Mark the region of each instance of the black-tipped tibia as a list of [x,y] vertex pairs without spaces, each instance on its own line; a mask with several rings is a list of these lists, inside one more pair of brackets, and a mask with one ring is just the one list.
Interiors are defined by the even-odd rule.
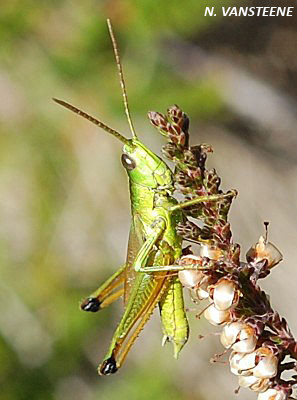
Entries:
[[103,361],[103,363],[99,366],[98,371],[99,374],[101,375],[105,375],[114,374],[118,370],[115,359],[112,357],[109,358]]
[[96,298],[89,297],[81,303],[81,306],[80,306],[82,310],[90,312],[96,312],[100,310],[100,305],[101,305],[100,301]]

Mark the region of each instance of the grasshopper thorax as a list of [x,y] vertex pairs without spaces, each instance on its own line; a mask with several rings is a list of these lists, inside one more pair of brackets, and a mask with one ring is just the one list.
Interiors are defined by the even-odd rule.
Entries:
[[137,139],[133,138],[123,146],[122,163],[129,176],[130,183],[143,186],[152,189],[168,190],[169,192],[173,192],[173,179],[171,171],[164,161],[155,154]]

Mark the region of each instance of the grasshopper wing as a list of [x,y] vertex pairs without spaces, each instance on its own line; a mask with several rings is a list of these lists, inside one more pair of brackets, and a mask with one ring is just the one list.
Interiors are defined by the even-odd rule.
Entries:
[[137,275],[133,267],[133,264],[138,252],[143,244],[144,243],[143,226],[142,222],[139,216],[137,214],[132,217],[132,221],[129,236],[126,264],[125,274],[124,295],[124,304],[126,305],[128,301],[130,293]]

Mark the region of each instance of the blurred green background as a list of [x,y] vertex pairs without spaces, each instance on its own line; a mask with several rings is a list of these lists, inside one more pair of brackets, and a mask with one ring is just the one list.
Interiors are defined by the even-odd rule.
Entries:
[[[129,225],[129,202],[127,180],[120,163],[121,145],[108,135],[53,103],[51,97],[65,99],[94,115],[121,132],[128,134],[115,63],[105,21],[107,17],[112,19],[121,53],[133,118],[141,139],[158,152],[163,142],[146,118],[147,110],[163,111],[176,102],[192,119],[191,143],[211,142],[215,151],[208,164],[216,167],[223,180],[223,189],[237,188],[240,194],[231,211],[235,240],[242,244],[243,254],[263,231],[263,220],[271,221],[270,238],[283,252],[285,261],[264,284],[276,308],[289,319],[293,332],[297,330],[294,301],[296,280],[294,274],[296,222],[296,95],[297,91],[296,18],[212,18],[203,16],[206,2],[191,0],[186,2],[128,1],[61,1],[3,0],[0,11],[0,272],[0,364],[1,400],[149,399],[207,399],[236,398],[232,390],[238,385],[225,366],[209,364],[209,357],[222,350],[215,336],[198,341],[198,334],[213,330],[205,323],[191,316],[191,339],[178,361],[173,360],[171,347],[161,348],[161,332],[157,314],[153,317],[136,343],[121,371],[113,377],[97,377],[96,366],[103,357],[122,311],[120,302],[101,313],[92,315],[79,311],[78,304],[124,261]],[[242,1],[240,5],[264,5],[254,1]],[[216,2],[220,7],[232,4],[231,0]],[[245,399],[256,398],[254,394],[245,392]],[[277,5],[289,5],[284,0]]]

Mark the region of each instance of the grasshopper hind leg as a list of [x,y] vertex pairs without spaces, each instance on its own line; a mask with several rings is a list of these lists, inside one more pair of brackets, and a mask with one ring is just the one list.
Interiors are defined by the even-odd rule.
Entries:
[[80,307],[83,311],[92,312],[96,312],[106,307],[121,296],[123,295],[124,288],[118,288],[124,283],[125,275],[125,264],[124,264],[108,279],[94,292],[81,303]]
[[[137,308],[138,310],[136,315],[134,314],[133,307],[134,302],[128,304],[121,321],[115,333],[109,350],[105,358],[98,368],[99,375],[109,375],[115,373],[122,365],[128,353],[144,326],[148,320],[167,287],[168,283],[166,279],[166,275],[164,275],[162,280],[154,280],[152,290],[147,299]],[[135,315],[130,319],[131,314]]]
[[[98,368],[99,375],[106,375],[114,373],[120,368],[130,349],[143,327],[150,317],[153,311],[167,287],[168,282],[166,274],[164,271],[162,278],[157,280],[153,274],[137,274],[122,318],[114,334],[108,351],[103,361]],[[155,244],[163,233],[166,227],[166,222],[163,217],[155,219],[153,226],[155,231],[149,235],[138,252],[133,265],[135,271],[145,266],[149,255]]]

